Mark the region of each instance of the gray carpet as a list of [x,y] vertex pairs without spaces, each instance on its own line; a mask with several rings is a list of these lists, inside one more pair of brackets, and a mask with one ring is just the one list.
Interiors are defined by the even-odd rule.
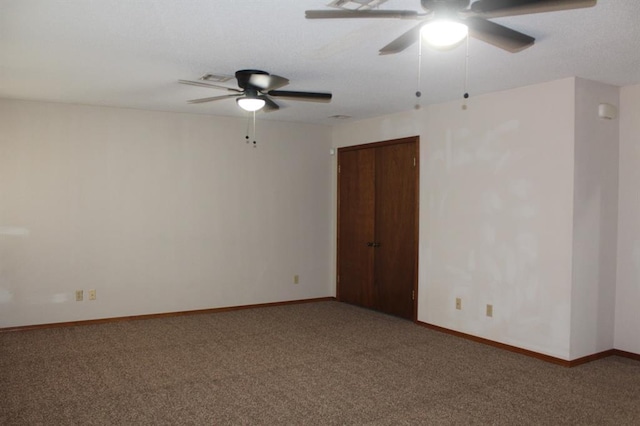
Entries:
[[217,313],[0,334],[0,425],[88,425],[92,424],[145,425],[327,425],[331,424],[386,425],[553,424],[640,425],[640,362],[616,356],[569,369],[420,327],[410,322],[337,302],[322,302]]

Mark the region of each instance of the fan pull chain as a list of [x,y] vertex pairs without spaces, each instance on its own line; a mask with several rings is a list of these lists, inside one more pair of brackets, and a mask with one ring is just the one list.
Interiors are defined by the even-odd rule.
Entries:
[[417,100],[415,105],[415,109],[420,109],[421,107],[420,102],[420,98],[422,94],[420,90],[421,86],[421,75],[422,53],[422,37],[419,37],[418,50],[419,48],[418,55],[418,61],[417,84],[417,90],[415,94]]
[[464,97],[463,105],[463,109],[466,109],[467,107],[466,101],[469,97],[468,89],[469,73],[469,37],[467,34],[466,41],[465,66],[464,90],[463,99]]
[[253,111],[253,117],[250,117],[248,121],[247,122],[247,126],[245,140],[247,144],[250,143],[250,127],[253,121],[252,131],[253,129],[253,147],[255,148],[257,147],[256,136],[256,113],[257,112]]
[[246,133],[245,140],[248,145],[250,137],[249,134],[251,120],[249,117],[249,121],[248,119],[247,123]]
[[257,147],[256,136],[256,111],[253,111],[253,134],[254,138],[253,143],[253,147],[255,148]]

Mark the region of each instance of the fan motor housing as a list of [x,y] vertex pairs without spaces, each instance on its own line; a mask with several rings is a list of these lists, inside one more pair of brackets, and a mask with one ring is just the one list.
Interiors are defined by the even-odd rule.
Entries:
[[243,89],[252,88],[252,85],[249,84],[249,80],[252,75],[270,75],[267,72],[259,70],[253,70],[250,69],[246,70],[240,70],[235,73],[236,78],[238,83],[238,86]]

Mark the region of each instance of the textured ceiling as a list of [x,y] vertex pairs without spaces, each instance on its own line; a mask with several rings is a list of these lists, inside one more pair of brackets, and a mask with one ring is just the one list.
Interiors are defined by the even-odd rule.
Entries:
[[[191,105],[185,100],[220,95],[223,91],[180,85],[177,79],[196,79],[206,73],[233,75],[237,69],[260,69],[291,79],[285,90],[331,91],[335,98],[328,104],[279,100],[282,110],[258,115],[262,119],[327,124],[340,123],[329,116],[345,115],[360,119],[409,110],[416,104],[418,44],[397,55],[378,56],[377,50],[416,24],[410,20],[305,20],[304,10],[326,8],[327,0],[0,0],[0,98],[26,99],[244,117],[233,100]],[[537,38],[535,46],[514,55],[471,38],[469,46],[469,93],[473,95],[574,76],[621,86],[640,83],[640,0],[601,0],[592,8],[497,19],[493,20]],[[423,47],[421,81],[422,105],[463,98],[465,51],[464,45],[446,53]],[[420,10],[419,0],[388,0],[381,8]]]

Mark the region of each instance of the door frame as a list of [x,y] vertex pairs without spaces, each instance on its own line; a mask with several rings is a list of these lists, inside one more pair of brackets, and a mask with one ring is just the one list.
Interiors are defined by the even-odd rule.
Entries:
[[416,201],[415,205],[414,230],[414,247],[415,257],[414,261],[415,273],[413,287],[413,313],[412,320],[417,323],[418,308],[419,252],[420,192],[420,135],[362,144],[338,148],[337,163],[336,171],[337,175],[337,189],[336,212],[337,223],[336,246],[336,299],[341,302],[339,277],[340,267],[340,173],[340,153],[344,152],[408,143],[415,143],[415,197]]

